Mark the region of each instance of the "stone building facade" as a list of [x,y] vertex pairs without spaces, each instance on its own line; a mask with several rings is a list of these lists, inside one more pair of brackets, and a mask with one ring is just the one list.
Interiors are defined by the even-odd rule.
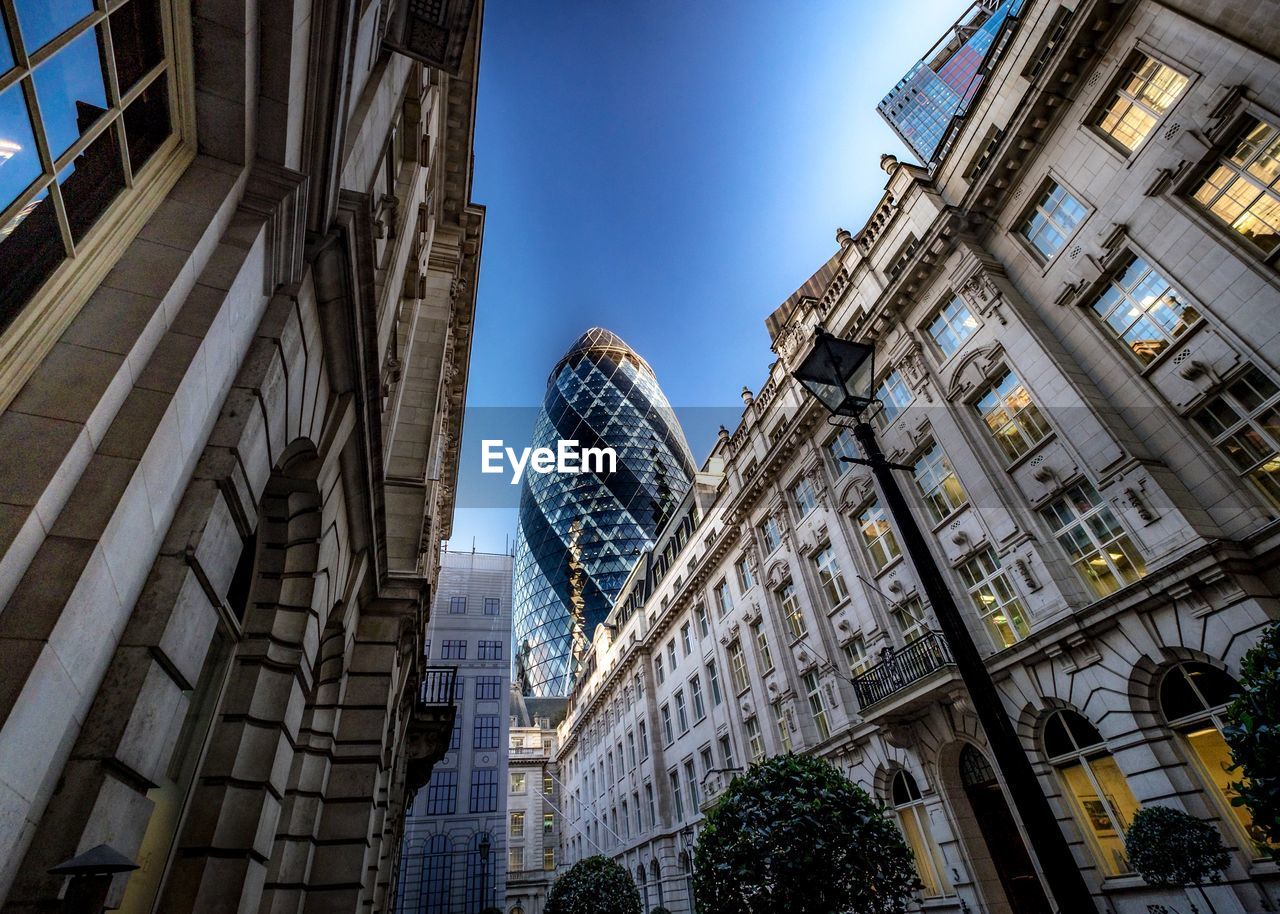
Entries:
[[0,82],[6,105],[59,68],[75,75],[75,131],[57,106],[41,105],[5,124],[31,133],[32,183],[1,204],[0,261],[24,264],[23,284],[5,285],[0,376],[0,911],[55,910],[68,882],[47,870],[102,844],[140,866],[100,887],[106,907],[125,911],[389,911],[406,803],[445,749],[453,719],[452,693],[424,670],[423,641],[440,544],[449,534],[485,211],[469,199],[481,4],[448,1],[433,22],[418,21],[413,4],[372,1],[128,0],[126,4],[52,3],[46,19],[5,16],[17,63]]
[[511,707],[510,702],[512,622],[512,557],[506,553],[444,552],[426,645],[432,666],[455,670],[456,719],[446,753],[435,765],[428,785],[415,796],[406,823],[396,910],[418,914],[477,914],[491,906],[502,906],[506,877],[504,838],[506,817],[507,749]]
[[1280,611],[1280,422],[1280,275],[1276,272],[1280,114],[1280,26],[1260,4],[1038,0],[1020,5],[996,40],[970,105],[954,120],[927,168],[885,157],[886,193],[859,232],[838,232],[839,251],[768,319],[776,359],[735,429],[723,431],[681,512],[637,567],[596,640],[559,737],[568,819],[585,830],[563,832],[566,863],[601,850],[625,864],[650,905],[690,911],[690,849],[703,811],[750,761],[788,750],[823,755],[890,807],[915,853],[928,911],[1040,912],[1050,907],[1001,789],[971,707],[870,472],[838,458],[857,455],[849,430],[833,423],[789,376],[818,326],[876,344],[879,441],[891,460],[914,467],[901,477],[917,519],[963,609],[1099,909],[1116,914],[1189,909],[1183,895],[1149,887],[1130,870],[1123,853],[1123,831],[1141,805],[1175,806],[1216,824],[1233,853],[1224,883],[1207,891],[1216,911],[1255,912],[1280,907],[1280,877],[1256,846],[1246,811],[1231,806],[1221,713],[1245,651]]
[[509,751],[509,774],[507,805],[507,874],[505,910],[518,914],[543,914],[548,894],[559,869],[563,828],[563,784],[553,760],[558,747],[558,728],[564,717],[568,700],[563,698],[537,698],[523,695],[517,683],[513,683]]

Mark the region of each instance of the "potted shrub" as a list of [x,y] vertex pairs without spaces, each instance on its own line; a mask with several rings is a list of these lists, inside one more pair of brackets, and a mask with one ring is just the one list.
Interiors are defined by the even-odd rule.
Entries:
[[639,893],[629,873],[614,861],[603,856],[596,855],[577,862],[555,881],[549,894],[545,914],[643,914]]

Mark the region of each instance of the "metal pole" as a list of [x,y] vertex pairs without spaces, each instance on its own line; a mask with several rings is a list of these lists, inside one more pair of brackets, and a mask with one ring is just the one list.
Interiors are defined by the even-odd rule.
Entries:
[[1096,914],[1097,908],[1015,730],[987,668],[899,486],[890,463],[880,449],[870,422],[860,421],[852,429],[866,459],[880,487],[904,547],[937,618],[986,736],[995,762],[1042,873],[1044,882],[1061,914]]

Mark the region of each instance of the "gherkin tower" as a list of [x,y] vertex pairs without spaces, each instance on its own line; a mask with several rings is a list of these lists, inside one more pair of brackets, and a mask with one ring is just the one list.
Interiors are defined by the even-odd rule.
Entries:
[[576,440],[581,448],[612,447],[617,455],[616,472],[575,474],[527,473],[523,480],[515,558],[514,629],[516,676],[525,694],[541,697],[566,695],[574,680],[576,662],[605,616],[640,553],[653,544],[655,535],[689,488],[696,468],[683,432],[649,365],[616,334],[594,327],[580,337],[553,368],[542,408],[535,424],[532,446],[555,449],[558,440]]

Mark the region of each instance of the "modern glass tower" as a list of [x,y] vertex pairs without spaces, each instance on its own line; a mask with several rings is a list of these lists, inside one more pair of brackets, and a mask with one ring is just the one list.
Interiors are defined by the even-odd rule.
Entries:
[[641,552],[647,548],[691,484],[695,468],[684,434],[649,365],[617,335],[600,328],[591,328],[576,341],[551,371],[543,405],[535,424],[532,446],[555,448],[558,440],[577,440],[580,447],[612,447],[618,462],[614,473],[550,474],[527,473],[522,484],[515,560],[514,637],[516,676],[525,695],[544,697],[567,694],[579,659]]
[[916,64],[877,106],[877,110],[925,165],[931,163],[953,117],[967,106],[981,84],[980,71],[1006,21],[1019,13],[1025,0],[977,0],[923,59]]

